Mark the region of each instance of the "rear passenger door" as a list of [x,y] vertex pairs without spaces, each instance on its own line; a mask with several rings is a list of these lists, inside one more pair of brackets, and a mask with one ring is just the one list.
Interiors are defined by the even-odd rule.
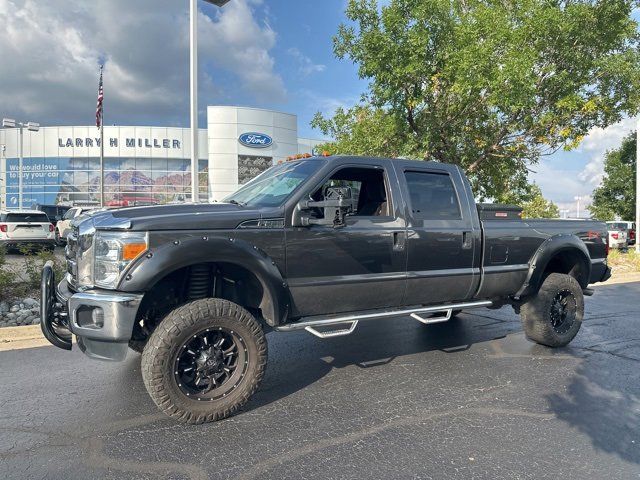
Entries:
[[[407,168],[398,172],[402,184],[407,205],[408,228],[407,233],[407,286],[405,300],[405,305],[430,304],[468,300],[473,294],[474,288],[479,278],[479,268],[474,268],[478,260],[474,256],[479,247],[479,231],[474,231],[468,199],[457,170],[446,170]],[[457,190],[456,184],[461,185]]]

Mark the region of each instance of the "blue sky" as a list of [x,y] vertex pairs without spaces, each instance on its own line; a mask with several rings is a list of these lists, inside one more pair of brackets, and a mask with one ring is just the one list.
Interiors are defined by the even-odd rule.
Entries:
[[[0,58],[12,60],[0,63],[0,116],[37,121],[43,125],[91,125],[94,120],[99,59],[105,59],[105,123],[124,125],[188,126],[189,105],[188,60],[188,4],[186,0],[5,0],[0,1]],[[318,138],[321,134],[312,130],[309,123],[316,111],[331,114],[338,106],[350,106],[357,102],[368,85],[357,76],[357,67],[347,60],[337,60],[333,54],[332,38],[343,19],[346,0],[231,0],[222,10],[200,1],[199,32],[199,98],[201,127],[206,125],[206,105],[220,104],[265,107],[298,114],[299,135]],[[576,214],[575,196],[582,196],[582,213],[592,191],[602,177],[602,159],[606,150],[618,146],[623,136],[635,127],[635,119],[627,119],[604,130],[594,129],[575,152],[560,152],[532,167],[531,179],[540,185],[545,196],[555,202],[571,216]]]
[[[254,6],[255,16],[270,26],[277,35],[277,41],[271,51],[278,72],[284,81],[287,98],[283,101],[273,101],[268,98],[256,98],[236,86],[228,74],[218,71],[215,64],[204,62],[206,71],[215,79],[224,79],[224,90],[218,99],[218,103],[252,106],[258,105],[298,114],[300,136],[318,137],[319,133],[312,130],[309,124],[316,111],[331,113],[340,105],[351,105],[357,101],[368,83],[358,78],[357,69],[350,61],[340,61],[334,57],[332,39],[344,17],[345,0],[304,1],[271,0]],[[202,3],[202,11],[215,20],[225,14],[216,7]]]

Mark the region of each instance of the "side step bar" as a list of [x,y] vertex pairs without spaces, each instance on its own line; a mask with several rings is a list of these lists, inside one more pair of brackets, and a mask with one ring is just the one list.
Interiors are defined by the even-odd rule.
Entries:
[[[422,306],[408,309],[385,311],[377,311],[368,313],[352,314],[320,318],[306,317],[297,322],[274,327],[276,331],[284,332],[300,330],[305,330],[320,338],[327,338],[348,335],[354,331],[360,321],[376,320],[408,315],[421,322],[427,324],[444,322],[450,320],[453,310],[463,310],[490,306],[494,303],[486,299],[485,301],[478,301],[426,307]],[[316,327],[323,327],[346,324],[346,328],[324,332],[318,331]],[[442,316],[432,317],[424,317],[419,314],[433,314],[441,312]]]

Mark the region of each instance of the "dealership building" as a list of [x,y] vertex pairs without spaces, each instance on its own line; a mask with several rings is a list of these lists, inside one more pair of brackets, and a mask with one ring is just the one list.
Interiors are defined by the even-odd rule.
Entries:
[[[201,201],[220,200],[246,182],[274,164],[292,155],[310,153],[324,141],[298,137],[297,115],[262,109],[228,106],[208,106],[207,111],[207,128],[199,130],[199,189]],[[191,153],[190,130],[184,128],[132,126],[104,126],[104,181],[105,203],[113,205],[176,202],[190,200],[191,184]],[[36,132],[23,129],[23,206],[27,208],[37,204],[98,204],[100,192],[100,134],[96,126],[43,126]],[[2,208],[17,208],[19,203],[19,129],[0,129],[0,203]]]

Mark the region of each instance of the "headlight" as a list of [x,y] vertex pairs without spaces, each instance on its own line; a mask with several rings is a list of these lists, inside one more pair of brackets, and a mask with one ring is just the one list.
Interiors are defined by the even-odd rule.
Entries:
[[97,231],[94,243],[94,266],[93,270],[94,278],[94,284],[97,286],[110,289],[115,289],[120,279],[122,273],[129,263],[138,257],[146,251],[148,247],[148,238],[146,233],[124,232],[105,232]]

